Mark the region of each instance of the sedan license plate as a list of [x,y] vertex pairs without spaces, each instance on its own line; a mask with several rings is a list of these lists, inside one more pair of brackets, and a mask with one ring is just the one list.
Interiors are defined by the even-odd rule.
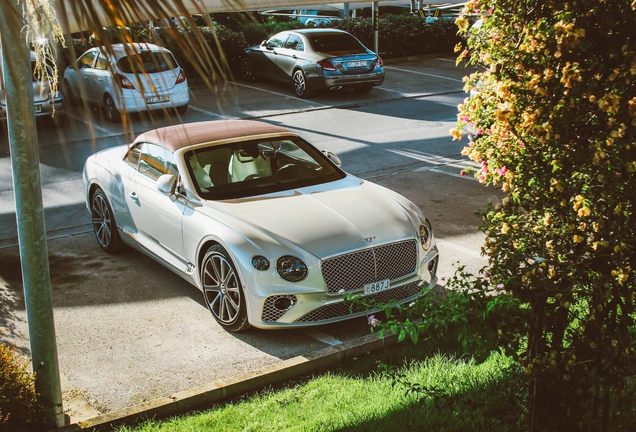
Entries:
[[367,284],[364,285],[364,295],[369,295],[377,293],[386,290],[390,288],[390,282],[389,278],[384,280],[375,282]]
[[146,103],[149,104],[167,102],[171,101],[170,100],[170,96],[168,95],[161,95],[163,96],[158,96],[146,97]]
[[351,61],[347,63],[347,67],[365,67],[366,65],[366,61]]
[[35,104],[35,113],[40,113],[42,110],[42,105],[40,104]]

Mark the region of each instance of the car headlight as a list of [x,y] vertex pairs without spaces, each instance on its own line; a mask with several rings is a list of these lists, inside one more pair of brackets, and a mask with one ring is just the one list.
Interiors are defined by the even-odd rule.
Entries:
[[429,220],[425,216],[421,221],[419,229],[419,238],[423,249],[427,250],[430,248],[432,240],[432,228]]
[[285,280],[292,282],[298,282],[303,280],[307,276],[308,270],[307,265],[300,259],[294,256],[283,256],[278,259],[276,265],[278,273]]
[[270,264],[266,257],[258,255],[253,257],[252,256],[251,263],[252,265],[255,269],[263,271],[269,269]]

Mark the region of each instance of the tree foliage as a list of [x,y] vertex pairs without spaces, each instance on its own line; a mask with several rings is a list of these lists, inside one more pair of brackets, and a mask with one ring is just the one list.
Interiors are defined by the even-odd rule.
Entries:
[[[634,383],[635,314],[636,292],[634,288],[636,227],[633,211],[636,194],[636,3],[628,0],[474,0],[465,5],[464,16],[457,20],[461,33],[467,36],[468,46],[458,58],[483,67],[483,71],[468,76],[465,89],[471,94],[459,108],[457,127],[450,134],[459,139],[464,128],[471,128],[477,137],[463,151],[483,168],[475,174],[482,183],[497,185],[510,194],[503,204],[489,209],[483,216],[490,275],[494,283],[500,285],[529,310],[527,347],[519,358],[530,380],[531,430],[605,430],[621,423],[609,409],[612,398]],[[479,16],[478,25],[472,25],[468,16]]]

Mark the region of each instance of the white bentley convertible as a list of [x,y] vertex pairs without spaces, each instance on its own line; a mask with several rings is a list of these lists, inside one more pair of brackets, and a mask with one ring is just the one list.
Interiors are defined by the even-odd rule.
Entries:
[[[267,328],[295,327],[331,323],[372,312],[374,304],[410,302],[436,283],[438,253],[430,224],[419,208],[399,194],[343,172],[338,157],[327,151],[320,151],[289,130],[258,121],[232,120],[192,123],[153,130],[139,136],[132,144],[102,151],[87,158],[83,173],[87,205],[99,245],[108,253],[114,253],[129,245],[149,255],[199,288],[214,318],[228,331],[240,331],[250,327]],[[370,310],[363,309],[360,302],[351,302],[346,294],[362,295]]]

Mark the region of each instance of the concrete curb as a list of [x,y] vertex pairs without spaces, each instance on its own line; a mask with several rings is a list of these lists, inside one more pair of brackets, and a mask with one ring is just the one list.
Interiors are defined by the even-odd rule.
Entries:
[[381,338],[376,333],[365,336],[337,345],[312,352],[305,356],[299,356],[245,375],[206,384],[198,389],[181,391],[169,397],[160,398],[141,405],[98,416],[87,420],[52,430],[56,432],[72,432],[85,430],[110,431],[115,427],[125,425],[131,426],[148,419],[160,419],[183,414],[196,409],[205,409],[216,403],[264,388],[268,385],[280,382],[324,368],[330,367],[355,357],[397,344],[397,334]]

